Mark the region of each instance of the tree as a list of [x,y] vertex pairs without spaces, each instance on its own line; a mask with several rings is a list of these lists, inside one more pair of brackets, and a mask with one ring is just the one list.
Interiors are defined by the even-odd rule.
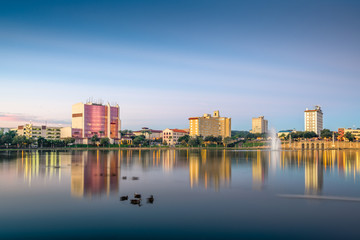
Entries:
[[140,132],[145,136],[148,135],[148,139],[150,140],[150,135],[151,137],[152,131],[149,129],[145,129]]
[[93,135],[91,138],[91,142],[94,144],[100,140],[98,136],[97,135],[97,134]]
[[200,146],[203,142],[203,138],[200,136],[195,136],[197,137],[193,137],[189,140],[188,144],[191,146]]
[[281,139],[285,139],[286,137],[284,133],[283,133],[278,137]]
[[100,143],[102,146],[105,146],[110,144],[110,139],[106,137],[105,138],[101,138]]
[[231,138],[229,137],[225,137],[223,141],[225,147],[227,147],[227,146],[231,140]]
[[67,146],[71,144],[75,143],[75,138],[69,137],[64,139],[65,146]]
[[122,136],[125,136],[132,133],[132,131],[130,130],[125,129],[125,130],[120,131]]
[[18,145],[17,146],[18,148],[23,146],[26,142],[26,138],[27,137],[23,136],[16,135],[12,140],[12,144]]
[[141,136],[137,136],[133,139],[133,143],[135,146],[142,145],[146,144],[146,140],[144,135],[139,135]]
[[31,144],[32,144],[36,141],[32,138],[25,138],[25,144],[29,146],[30,149]]
[[353,134],[350,133],[352,132],[346,132],[344,136],[344,137],[350,141],[351,142],[353,142],[355,138]]
[[306,138],[314,138],[318,136],[315,132],[311,131],[312,132],[307,131],[305,132],[304,133],[303,137]]
[[320,134],[321,138],[332,138],[333,132],[328,129],[323,129]]
[[37,140],[38,146],[40,146],[42,148],[43,147],[47,147],[48,146],[48,142],[45,138],[41,137],[40,136]]
[[182,144],[183,145],[189,144],[188,143],[190,139],[190,136],[189,135],[185,135],[183,136],[178,138],[178,142]]
[[0,137],[1,137],[0,140],[0,144],[12,144],[13,140],[17,135],[18,134],[14,131],[10,131],[6,133],[2,133]]

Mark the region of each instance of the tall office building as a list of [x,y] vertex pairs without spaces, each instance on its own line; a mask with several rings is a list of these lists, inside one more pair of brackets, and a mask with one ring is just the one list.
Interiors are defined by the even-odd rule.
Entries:
[[260,133],[258,134],[267,133],[268,131],[268,120],[266,120],[265,121],[264,116],[261,116],[257,118],[252,118],[252,128],[251,133]]
[[320,106],[315,106],[315,109],[313,110],[306,109],[304,113],[305,131],[312,131],[319,135],[320,135],[321,130],[323,130],[323,113]]
[[224,117],[220,117],[219,111],[214,111],[213,116],[209,114],[205,114],[201,117],[193,117],[189,118],[190,130],[190,136],[204,136],[202,137],[211,136],[216,136],[214,137],[220,136],[224,138],[227,137],[231,137],[231,118]]
[[83,142],[86,143],[88,139],[96,134],[100,138],[104,137],[108,137],[112,140],[120,138],[120,132],[119,134],[121,124],[119,114],[119,106],[110,106],[110,104],[104,105],[100,103],[86,102],[88,103],[77,103],[72,106],[72,137],[79,139],[83,139]]

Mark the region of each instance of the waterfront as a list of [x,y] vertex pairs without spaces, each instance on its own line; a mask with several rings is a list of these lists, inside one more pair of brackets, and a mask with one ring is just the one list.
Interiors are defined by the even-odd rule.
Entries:
[[[360,208],[360,190],[360,167],[359,150],[301,151],[276,151],[260,150],[254,151],[193,149],[195,150],[167,150],[36,151],[28,152],[22,151],[0,152],[0,237],[5,238],[63,238],[71,236],[81,238],[125,237],[138,238],[208,238],[212,239],[229,238],[308,238],[329,237],[355,238],[357,234],[357,221]],[[144,198],[154,194],[154,203],[150,204],[143,200],[141,206],[132,205],[127,201],[119,201],[120,196],[133,194],[137,192],[142,194]],[[330,197],[330,199],[302,199],[283,197],[288,196],[297,196]],[[342,197],[332,201],[331,197]],[[138,180],[131,179],[138,176]]]

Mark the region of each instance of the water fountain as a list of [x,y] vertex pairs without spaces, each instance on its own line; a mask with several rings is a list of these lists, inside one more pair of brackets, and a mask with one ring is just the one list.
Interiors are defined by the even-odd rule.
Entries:
[[281,150],[281,142],[277,135],[276,131],[273,127],[268,133],[268,137],[272,138],[271,139],[271,148],[269,148],[273,151],[276,151]]

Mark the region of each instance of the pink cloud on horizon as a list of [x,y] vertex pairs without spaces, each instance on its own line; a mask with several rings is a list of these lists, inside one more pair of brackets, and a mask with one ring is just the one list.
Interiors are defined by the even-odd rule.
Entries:
[[29,116],[21,114],[11,113],[1,113],[0,111],[0,127],[16,127],[16,126],[32,122],[33,124],[40,125],[50,124],[51,125],[62,125],[66,126],[67,125],[71,125],[70,121],[59,120],[49,119],[43,119],[39,117],[35,116]]

